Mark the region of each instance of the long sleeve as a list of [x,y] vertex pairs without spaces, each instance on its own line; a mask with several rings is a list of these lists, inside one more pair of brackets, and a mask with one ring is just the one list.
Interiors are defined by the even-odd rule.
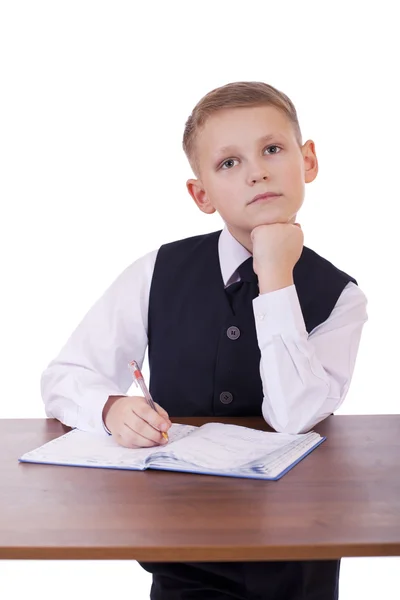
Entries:
[[343,291],[329,318],[309,334],[306,330],[295,287],[293,286],[258,296],[253,302],[257,336],[261,354],[260,369],[264,396],[262,410],[266,422],[278,432],[297,433],[307,431],[339,408],[346,396],[353,373],[363,325],[367,321],[366,302],[365,294],[354,284],[350,282]]
[[66,425],[89,431],[105,432],[102,417],[102,410],[109,396],[125,394],[132,383],[128,362],[134,358],[142,366],[147,345],[147,327],[149,294],[157,250],[142,257],[125,269],[89,311],[75,330],[59,354],[48,366],[41,377],[41,390],[47,416],[58,419]]

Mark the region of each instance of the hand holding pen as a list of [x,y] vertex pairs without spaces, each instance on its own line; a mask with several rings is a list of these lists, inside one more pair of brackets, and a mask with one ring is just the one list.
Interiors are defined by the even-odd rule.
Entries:
[[[139,386],[146,400],[149,405],[154,411],[158,412],[156,406],[148,389],[145,383],[143,376],[139,367],[136,361],[130,361],[129,365],[135,384]],[[162,435],[168,442],[168,434],[164,431],[162,431]]]
[[[164,436],[171,426],[171,422],[168,414],[161,406],[153,402],[155,410],[144,396],[110,396],[105,404],[102,415],[104,424],[111,433],[118,444],[128,448],[140,448],[151,447],[166,444],[169,436]],[[133,363],[130,363],[130,371],[133,367]],[[141,387],[138,379],[137,384]],[[141,388],[144,394],[144,389]]]

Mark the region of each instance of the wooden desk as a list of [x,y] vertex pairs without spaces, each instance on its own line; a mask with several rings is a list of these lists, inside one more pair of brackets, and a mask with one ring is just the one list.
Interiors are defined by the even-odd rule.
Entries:
[[[332,416],[314,429],[327,436],[327,440],[279,481],[273,482],[152,471],[139,472],[27,464],[18,463],[18,458],[24,453],[66,432],[68,428],[53,420],[0,420],[0,559],[133,559],[143,561],[211,561],[336,558],[348,556],[379,556],[400,555],[400,415],[388,416]],[[267,429],[262,419],[226,419],[227,422]],[[197,418],[178,421],[200,425],[208,420]]]

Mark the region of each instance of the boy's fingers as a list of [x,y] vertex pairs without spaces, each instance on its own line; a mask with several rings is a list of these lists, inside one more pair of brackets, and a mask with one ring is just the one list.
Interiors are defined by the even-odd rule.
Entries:
[[153,428],[147,425],[147,431],[152,437],[155,433],[154,439],[145,436],[138,432],[134,430],[125,422],[118,436],[118,442],[122,445],[126,447],[133,448],[140,448],[153,447],[165,443],[165,441],[160,434],[157,435]]
[[[140,415],[132,410],[129,414],[125,415],[124,421],[124,425],[132,431],[131,436],[136,435],[148,440],[154,444],[159,444],[162,438],[161,433],[161,424],[165,422],[160,416],[155,413],[155,411],[148,407],[154,414],[152,423],[149,422],[149,416],[145,415]],[[154,417],[158,418],[161,421],[159,425],[154,421]]]
[[[137,416],[144,422],[145,422],[158,431],[166,431],[170,426],[170,422],[168,416],[167,418],[162,414],[153,410],[147,403],[145,400],[144,402],[132,409],[133,414]],[[165,411],[156,405],[157,411],[160,409],[165,413]]]
[[162,414],[151,408],[143,397],[120,397],[110,406],[108,415],[109,420],[107,425],[120,444],[126,447],[148,447],[160,445],[166,442],[165,438],[162,436],[161,431],[167,431],[171,425],[168,415],[165,410],[160,407],[156,407]]
[[155,403],[156,408],[158,413],[171,424],[171,422],[168,413],[157,403]]

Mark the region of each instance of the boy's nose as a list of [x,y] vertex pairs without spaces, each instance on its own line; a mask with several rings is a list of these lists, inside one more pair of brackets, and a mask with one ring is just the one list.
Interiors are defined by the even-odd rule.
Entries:
[[253,185],[258,182],[264,180],[264,181],[268,179],[268,175],[264,173],[257,173],[253,172],[250,176],[249,183]]
[[263,161],[256,160],[249,163],[248,176],[248,181],[249,185],[253,185],[261,181],[269,179],[269,175],[266,163]]
[[253,183],[256,183],[257,181],[262,179],[265,180],[267,179],[267,176],[265,175],[263,176],[261,176],[258,178],[253,179]]

